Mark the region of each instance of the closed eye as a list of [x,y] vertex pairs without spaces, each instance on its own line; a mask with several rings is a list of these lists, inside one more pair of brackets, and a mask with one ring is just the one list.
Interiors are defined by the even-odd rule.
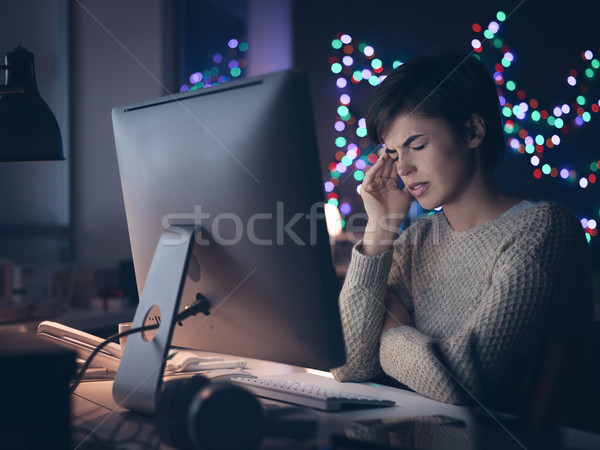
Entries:
[[414,150],[423,150],[421,149],[425,148],[426,144],[425,144],[418,146],[414,147],[410,147]]
[[388,154],[389,154],[392,159],[392,161],[396,162],[398,159],[397,151],[392,149],[387,149],[384,151]]

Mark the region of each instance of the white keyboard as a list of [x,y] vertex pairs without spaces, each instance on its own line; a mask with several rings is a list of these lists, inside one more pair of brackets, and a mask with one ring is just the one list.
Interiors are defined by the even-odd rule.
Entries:
[[295,381],[265,379],[257,378],[236,377],[231,379],[232,383],[246,388],[255,395],[309,407],[326,411],[338,411],[346,407],[374,406],[378,407],[391,406],[395,405],[395,401],[358,394],[346,392],[339,390],[320,387]]

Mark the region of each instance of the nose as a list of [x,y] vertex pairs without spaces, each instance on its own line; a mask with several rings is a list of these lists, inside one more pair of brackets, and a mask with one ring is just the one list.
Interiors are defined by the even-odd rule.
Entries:
[[397,159],[395,162],[396,166],[397,174],[402,177],[406,176],[415,171],[415,167],[408,151],[399,151],[397,154]]

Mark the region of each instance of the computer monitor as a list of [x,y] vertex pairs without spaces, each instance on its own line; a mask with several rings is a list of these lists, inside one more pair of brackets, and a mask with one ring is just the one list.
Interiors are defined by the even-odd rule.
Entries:
[[210,315],[191,318],[174,327],[172,345],[285,363],[324,370],[343,364],[345,357],[337,300],[338,290],[324,214],[324,195],[307,78],[300,70],[290,70],[120,107],[113,109],[113,123],[119,167],[138,290],[142,297],[155,250],[164,230],[171,225],[177,238],[177,226],[188,224],[200,229],[190,259],[179,309],[189,306],[200,292],[212,305]]

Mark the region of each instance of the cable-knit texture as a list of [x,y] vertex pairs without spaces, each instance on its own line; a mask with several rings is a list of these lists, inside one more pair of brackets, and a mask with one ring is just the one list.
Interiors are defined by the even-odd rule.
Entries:
[[[340,305],[347,357],[346,365],[332,370],[336,379],[344,381],[363,381],[384,372],[415,391],[436,400],[451,403],[466,403],[485,400],[490,405],[509,405],[516,395],[515,383],[521,383],[550,341],[575,343],[584,335],[591,320],[593,305],[589,253],[580,223],[571,213],[559,206],[548,203],[540,203],[526,209],[502,216],[485,224],[463,232],[453,231],[443,213],[423,218],[403,232],[394,244],[394,249],[376,257],[369,257],[360,253],[360,244],[353,250],[352,259],[340,297]],[[414,315],[415,327],[402,326],[388,330],[380,342],[380,336],[385,316],[384,299],[388,285]]]

